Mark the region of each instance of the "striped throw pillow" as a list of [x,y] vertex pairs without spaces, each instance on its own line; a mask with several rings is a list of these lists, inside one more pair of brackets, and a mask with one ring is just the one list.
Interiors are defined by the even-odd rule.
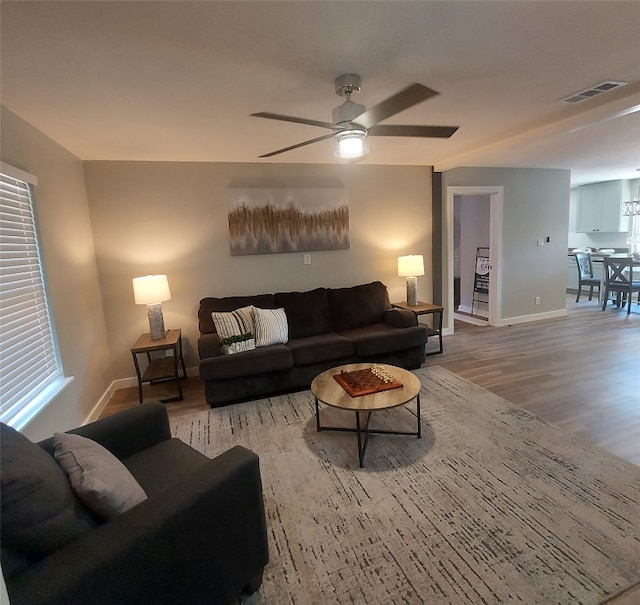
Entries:
[[254,306],[254,322],[256,346],[259,347],[277,344],[283,344],[288,342],[288,324],[285,312],[283,308],[275,309],[261,309]]
[[[253,306],[248,306],[229,312],[212,312],[212,318],[218,335],[222,341],[249,334],[254,337],[254,321]],[[245,350],[249,350],[256,347],[249,344]]]

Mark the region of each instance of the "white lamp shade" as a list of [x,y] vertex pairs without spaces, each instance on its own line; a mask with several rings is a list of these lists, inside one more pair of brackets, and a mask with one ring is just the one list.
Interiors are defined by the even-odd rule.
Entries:
[[423,255],[410,255],[398,257],[398,275],[402,277],[415,277],[424,275],[424,270]]
[[133,281],[134,296],[136,304],[150,304],[162,302],[170,299],[171,295],[168,282],[166,275],[146,275],[148,276],[134,278]]
[[364,129],[350,129],[337,132],[334,136],[334,156],[346,159],[354,159],[362,157],[368,152],[367,131]]

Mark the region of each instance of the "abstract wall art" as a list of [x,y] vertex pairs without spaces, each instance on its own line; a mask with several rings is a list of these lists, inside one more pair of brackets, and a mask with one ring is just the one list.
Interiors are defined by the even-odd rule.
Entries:
[[308,251],[349,249],[349,211],[346,189],[337,188],[228,188],[228,213],[231,256],[262,254],[285,253]]

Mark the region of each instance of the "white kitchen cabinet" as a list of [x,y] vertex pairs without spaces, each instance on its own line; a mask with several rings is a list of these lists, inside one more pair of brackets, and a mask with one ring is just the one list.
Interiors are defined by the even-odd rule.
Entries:
[[597,232],[625,232],[629,230],[629,224],[628,217],[622,217],[622,204],[625,194],[628,196],[628,185],[622,180],[583,185],[579,189],[577,211],[576,232],[590,233]]

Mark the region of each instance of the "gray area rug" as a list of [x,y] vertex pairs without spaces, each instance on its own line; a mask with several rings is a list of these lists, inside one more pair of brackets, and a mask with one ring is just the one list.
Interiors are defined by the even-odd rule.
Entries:
[[[352,603],[367,605],[413,604],[446,605],[513,603],[573,605],[594,605],[640,581],[640,468],[564,432],[438,366],[416,370],[421,382],[423,437],[372,435],[363,468],[359,470],[355,433],[316,432],[313,399],[309,391],[229,406],[173,420],[172,433],[211,457],[238,443],[259,454],[267,515],[271,558],[260,591],[242,602],[252,605],[318,605]],[[415,404],[374,415],[371,427],[415,430]],[[323,424],[354,425],[353,413],[321,407]]]

